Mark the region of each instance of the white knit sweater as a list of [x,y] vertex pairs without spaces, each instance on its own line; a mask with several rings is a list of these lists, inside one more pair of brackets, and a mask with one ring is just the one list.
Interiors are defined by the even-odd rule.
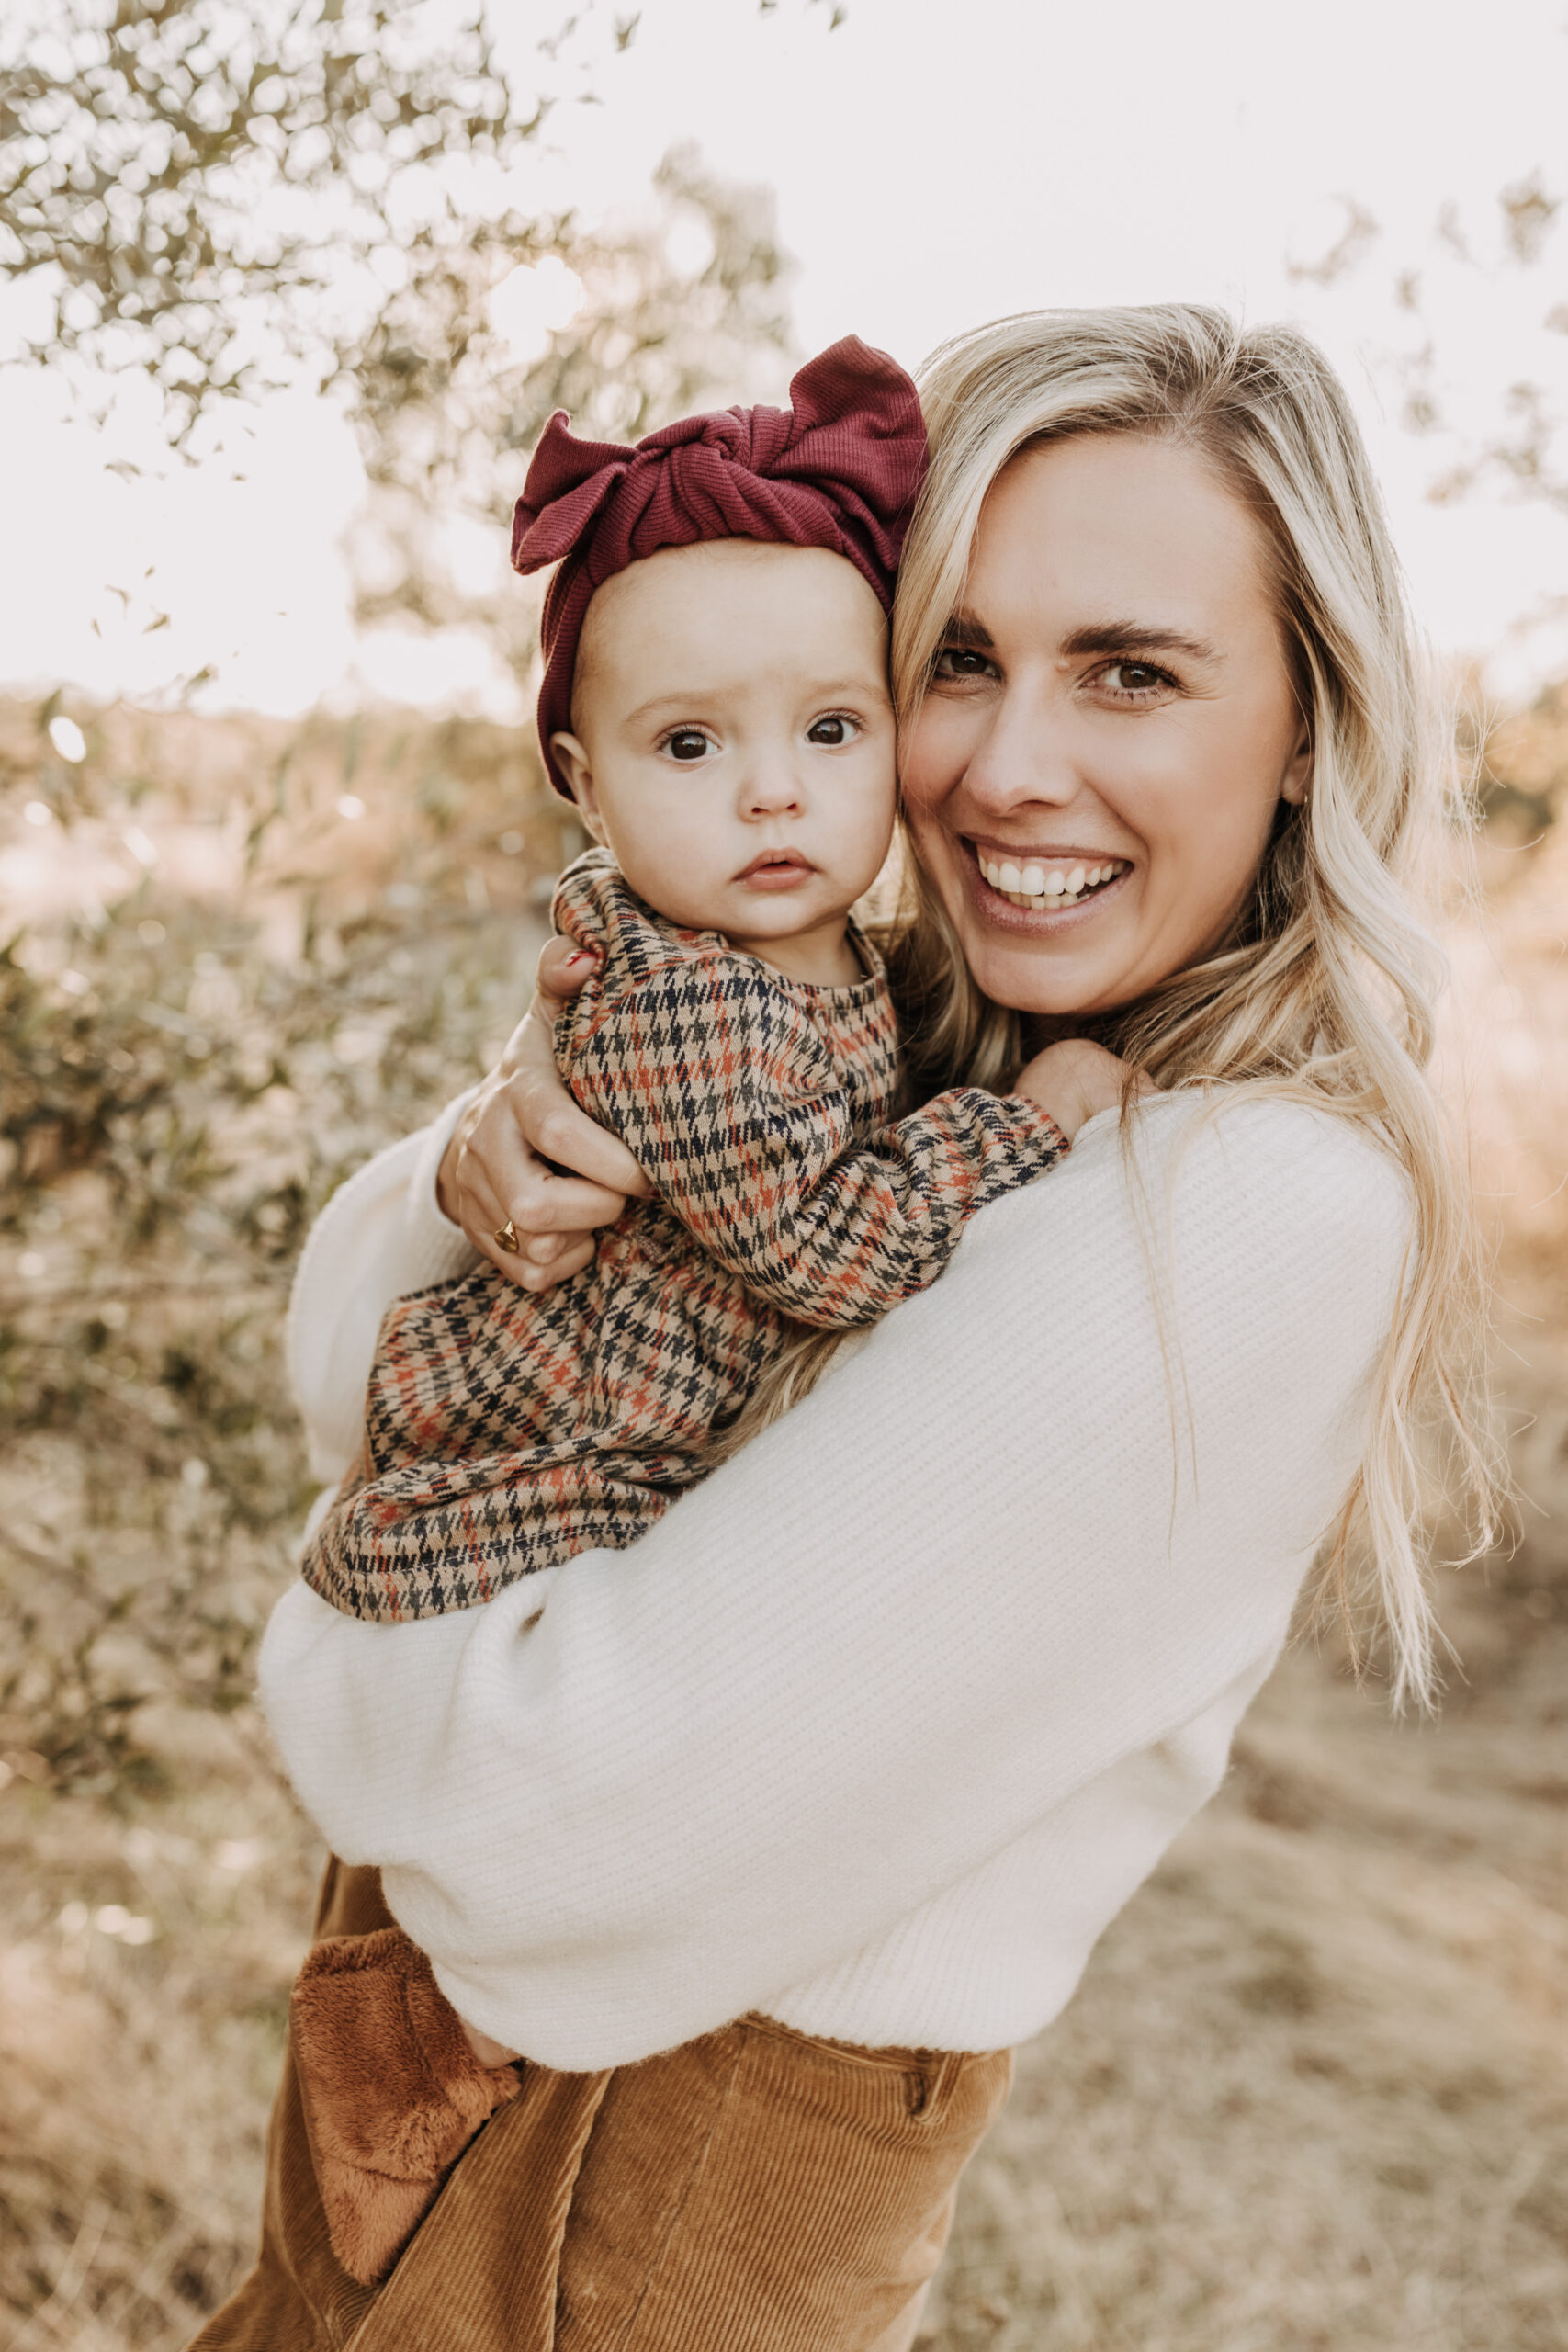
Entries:
[[[1292,1105],[1237,1101],[1203,1118],[1190,1097],[1156,1100],[1139,1117],[1138,1186],[1128,1183],[1114,1114],[1089,1123],[1063,1168],[978,1216],[942,1282],[895,1311],[809,1398],[623,1554],[592,1553],[519,1583],[483,1609],[396,1627],[342,1618],[301,1584],[275,1611],[261,1659],[263,1702],[301,1800],[341,1857],[382,1864],[388,1898],[460,2011],[487,2032],[558,2068],[586,2069],[637,2059],[758,2007],[804,2030],[864,2043],[980,2049],[1019,2041],[1067,2001],[1095,1940],[1223,1774],[1235,1725],[1277,1656],[1302,1577],[1356,1466],[1368,1374],[1385,1333],[1409,1231],[1399,1173],[1346,1125]],[[378,1317],[389,1297],[470,1262],[431,1189],[450,1116],[378,1158],[334,1197],[307,1245],[291,1312],[291,1362],[320,1475],[335,1478],[352,1452]]]

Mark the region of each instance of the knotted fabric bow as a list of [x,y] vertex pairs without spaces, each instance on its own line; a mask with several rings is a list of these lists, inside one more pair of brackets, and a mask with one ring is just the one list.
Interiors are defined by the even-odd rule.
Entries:
[[512,561],[525,574],[558,563],[545,600],[540,635],[546,667],[536,708],[546,769],[558,792],[570,797],[549,744],[553,734],[570,729],[571,683],[579,640],[591,597],[615,573],[662,549],[729,537],[826,548],[853,562],[888,612],[905,532],[928,459],[925,429],[915,385],[893,359],[850,336],[807,362],[791,382],[791,409],[739,408],[685,418],[630,446],[579,440],[560,410],[553,415],[536,450],[514,515]]

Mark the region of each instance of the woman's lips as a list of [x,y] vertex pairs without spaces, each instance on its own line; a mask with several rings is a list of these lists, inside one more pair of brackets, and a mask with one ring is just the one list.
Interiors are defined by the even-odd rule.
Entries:
[[1133,870],[1130,860],[1089,852],[1049,854],[1000,851],[964,839],[961,844],[971,891],[986,919],[1008,928],[1037,929],[1043,921],[1054,926],[1081,912],[1085,917],[1107,899],[1117,894]]
[[788,850],[777,853],[764,853],[736,877],[740,884],[765,891],[783,891],[795,887],[817,870],[796,853]]

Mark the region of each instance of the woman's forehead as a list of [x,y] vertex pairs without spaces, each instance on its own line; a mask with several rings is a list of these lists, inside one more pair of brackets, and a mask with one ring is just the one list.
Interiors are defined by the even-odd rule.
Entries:
[[1009,462],[989,490],[976,536],[965,609],[988,626],[1049,627],[1067,635],[1093,628],[1124,637],[1136,629],[1213,648],[1217,637],[1275,628],[1266,537],[1256,520],[1200,453],[1173,441],[1132,435],[1095,434],[1034,446]]

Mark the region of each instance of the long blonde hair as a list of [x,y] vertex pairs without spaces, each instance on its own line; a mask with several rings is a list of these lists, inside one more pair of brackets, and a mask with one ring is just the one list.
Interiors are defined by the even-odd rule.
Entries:
[[[1455,799],[1452,741],[1422,661],[1374,476],[1344,390],[1320,351],[1290,328],[1244,328],[1214,309],[1175,305],[1022,314],[963,335],[936,353],[920,379],[933,457],[900,569],[892,634],[893,684],[901,727],[915,716],[949,619],[961,602],[984,499],[1003,467],[1024,448],[1084,434],[1156,436],[1197,451],[1256,517],[1269,546],[1280,620],[1314,758],[1305,804],[1281,809],[1247,917],[1225,946],[1134,1005],[1086,1027],[1167,1088],[1223,1084],[1321,1106],[1358,1125],[1402,1166],[1414,1203],[1414,1237],[1401,1301],[1376,1377],[1364,1459],[1326,1544],[1321,1589],[1354,1622],[1369,1600],[1387,1623],[1395,1700],[1431,1697],[1434,1636],[1422,1532],[1436,1433],[1474,1511],[1476,1549],[1494,1540],[1500,1481],[1480,1369],[1484,1286],[1469,1197],[1427,1074],[1442,958],[1418,911]],[[1024,1019],[980,995],[931,880],[911,855],[906,911],[887,941],[920,1097],[955,1081],[1003,1087],[1027,1050]]]

